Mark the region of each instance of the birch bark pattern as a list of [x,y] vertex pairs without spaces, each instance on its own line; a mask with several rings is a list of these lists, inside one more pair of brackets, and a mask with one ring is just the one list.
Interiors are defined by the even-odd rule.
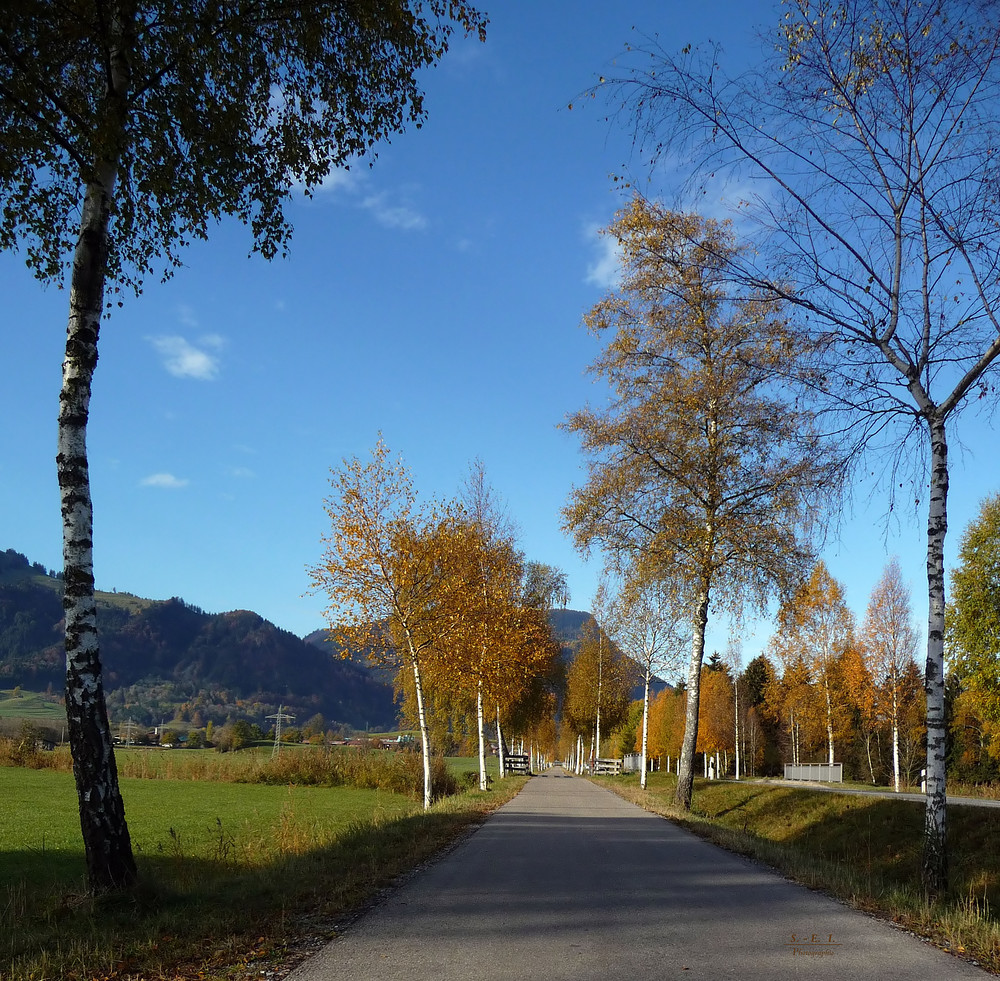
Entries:
[[705,635],[708,617],[709,593],[708,588],[703,588],[697,598],[693,622],[692,649],[688,675],[685,728],[680,759],[678,763],[678,774],[675,800],[682,809],[690,810],[693,791],[694,761],[698,733],[700,678],[704,653]]
[[479,789],[484,792],[488,789],[487,785],[485,739],[485,723],[484,714],[483,683],[481,677],[477,687],[477,718],[479,765]]
[[740,781],[741,773],[741,748],[740,743],[742,734],[740,725],[738,689],[740,680],[738,672],[734,669],[734,735],[735,757],[735,779]]
[[648,720],[649,712],[649,687],[651,671],[647,666],[645,673],[642,725],[641,756],[641,771],[640,784],[642,789],[646,789],[647,779],[646,773],[647,769]]
[[946,819],[946,777],[945,764],[946,742],[944,685],[944,627],[945,605],[944,546],[947,529],[947,497],[949,485],[948,450],[944,419],[927,413],[931,445],[930,493],[927,536],[928,624],[925,687],[927,711],[926,791],[924,843],[922,872],[925,890],[933,897],[942,893],[947,887]]
[[506,749],[502,732],[500,708],[498,704],[496,712],[496,721],[498,752],[499,776],[503,779],[506,775]]
[[421,742],[423,769],[423,810],[429,809],[432,802],[432,781],[430,761],[430,735],[426,717],[419,660],[416,654],[411,654],[411,664],[414,678],[415,692],[418,714],[418,719],[421,737]]
[[98,341],[109,246],[108,229],[124,130],[124,106],[128,95],[129,67],[125,48],[131,24],[123,24],[120,7],[115,17],[116,43],[113,48],[103,114],[110,131],[111,151],[95,164],[85,192],[79,236],[74,255],[70,286],[70,306],[59,406],[56,462],[61,506],[63,541],[67,724],[90,890],[101,893],[134,885],[137,875],[120,789],[105,700],[97,629],[93,557],[93,515],[86,436],[93,377],[98,358]]

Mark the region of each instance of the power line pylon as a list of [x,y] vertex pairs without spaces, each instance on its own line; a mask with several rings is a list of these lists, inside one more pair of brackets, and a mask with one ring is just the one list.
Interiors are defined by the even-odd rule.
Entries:
[[275,740],[272,753],[272,759],[280,753],[282,723],[291,722],[295,720],[295,716],[283,713],[283,706],[279,706],[279,712],[273,715],[266,716],[266,720],[274,720],[275,724]]

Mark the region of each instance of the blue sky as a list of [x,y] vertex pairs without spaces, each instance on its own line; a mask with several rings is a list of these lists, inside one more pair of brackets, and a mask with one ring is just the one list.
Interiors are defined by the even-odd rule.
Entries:
[[[249,608],[299,635],[323,625],[323,598],[307,595],[306,567],[319,560],[329,470],[346,456],[367,454],[381,432],[392,450],[403,455],[422,494],[452,496],[477,457],[520,528],[525,554],[567,570],[574,608],[586,608],[597,584],[598,563],[584,564],[560,529],[560,509],[583,471],[575,440],[556,428],[567,413],[603,396],[583,372],[598,350],[579,322],[610,283],[614,264],[596,233],[624,201],[611,176],[639,168],[627,131],[607,121],[605,105],[577,98],[640,32],[657,33],[668,50],[710,40],[721,42],[734,64],[760,50],[754,29],[769,30],[780,16],[769,1],[640,2],[509,0],[491,9],[487,43],[459,41],[440,66],[424,74],[429,120],[382,148],[374,165],[334,175],[314,199],[291,205],[295,231],[290,258],[269,263],[248,255],[249,235],[231,222],[186,253],[186,265],[166,284],[153,283],[104,323],[89,435],[95,515],[95,568],[98,585],[162,599],[176,594],[211,612]],[[60,566],[60,523],[54,464],[55,422],[67,304],[66,291],[40,288],[17,255],[0,255],[0,286],[6,301],[6,372],[0,395],[0,548],[14,548],[51,568]],[[882,531],[885,497],[861,489],[824,557],[859,618],[889,554],[899,554],[920,620],[925,616],[923,511]],[[950,556],[980,499],[1000,484],[990,425],[970,419],[960,430],[968,449],[954,453]],[[745,658],[756,654],[771,632],[766,622],[746,641]]]

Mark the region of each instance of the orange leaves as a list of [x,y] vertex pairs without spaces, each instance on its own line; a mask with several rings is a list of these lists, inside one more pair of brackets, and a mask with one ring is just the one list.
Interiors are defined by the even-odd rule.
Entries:
[[734,692],[733,684],[726,670],[702,669],[699,692],[699,726],[696,752],[732,751],[735,747],[734,714],[733,700]]
[[309,570],[314,590],[326,592],[331,602],[326,612],[336,640],[347,646],[347,652],[363,653],[374,659],[390,655],[398,644],[404,648],[412,660],[441,627],[433,599],[442,574],[440,529],[447,523],[447,512],[439,505],[418,506],[410,475],[401,460],[391,461],[388,449],[380,438],[368,463],[352,457],[331,474],[331,493],[324,504],[332,526],[324,540],[323,562]]
[[626,718],[631,700],[632,689],[640,680],[637,665],[622,653],[592,617],[585,622],[581,631],[580,646],[568,672],[564,717],[569,726],[579,733],[592,733],[598,725],[605,736]]
[[563,514],[580,548],[600,547],[617,562],[638,553],[682,579],[709,582],[714,595],[759,601],[802,566],[805,539],[818,512],[815,505],[833,484],[833,473],[825,454],[817,450],[812,416],[800,407],[791,388],[783,389],[776,381],[797,376],[804,342],[789,325],[778,304],[734,288],[735,269],[743,252],[728,226],[694,214],[676,213],[636,196],[608,229],[618,240],[624,268],[621,286],[598,303],[584,320],[592,330],[614,334],[590,371],[607,382],[613,395],[607,408],[586,408],[569,416],[564,428],[577,433],[590,460],[586,485],[574,491]]
[[356,653],[406,669],[409,674],[398,682],[405,690],[410,684],[409,671],[419,672],[422,688],[444,707],[466,706],[480,695],[506,712],[530,691],[538,675],[548,673],[558,652],[551,639],[545,613],[522,606],[525,571],[523,557],[490,516],[487,490],[480,485],[480,496],[461,503],[419,503],[409,472],[400,460],[393,460],[380,438],[367,462],[352,457],[331,474],[331,493],[324,504],[332,526],[324,541],[323,561],[309,571],[313,587],[326,593],[331,601],[326,613],[334,637],[346,654]]

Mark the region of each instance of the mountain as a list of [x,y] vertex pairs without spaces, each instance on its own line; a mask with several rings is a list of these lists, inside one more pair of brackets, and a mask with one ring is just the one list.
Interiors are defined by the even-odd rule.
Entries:
[[[580,635],[584,624],[591,618],[591,613],[564,609],[554,609],[550,611],[549,617],[554,635],[561,645],[564,664],[568,668],[579,646]],[[650,680],[650,698],[656,695],[666,688],[672,688],[670,684],[653,675]],[[633,700],[642,700],[644,692],[642,683],[633,688],[632,696]]]
[[[282,706],[302,723],[319,712],[327,722],[377,729],[393,728],[396,715],[392,686],[361,665],[343,661],[246,610],[210,615],[176,597],[165,601],[148,600],[125,593],[98,593],[98,617],[107,701],[113,719],[128,717],[147,724],[174,717],[220,722],[242,716],[258,722]],[[12,549],[0,553],[0,687],[62,690],[64,679],[63,632],[60,577]]]
[[[325,630],[316,630],[302,639],[245,609],[210,615],[179,598],[156,602],[126,592],[96,593],[106,696],[113,722],[131,718],[146,725],[176,718],[201,725],[210,720],[218,724],[237,717],[259,722],[282,706],[301,724],[319,712],[327,722],[377,730],[394,728],[396,716],[391,672],[340,659]],[[0,688],[61,691],[64,684],[62,577],[10,548],[0,554]],[[581,630],[590,613],[555,608],[549,618],[567,666],[576,652]]]

